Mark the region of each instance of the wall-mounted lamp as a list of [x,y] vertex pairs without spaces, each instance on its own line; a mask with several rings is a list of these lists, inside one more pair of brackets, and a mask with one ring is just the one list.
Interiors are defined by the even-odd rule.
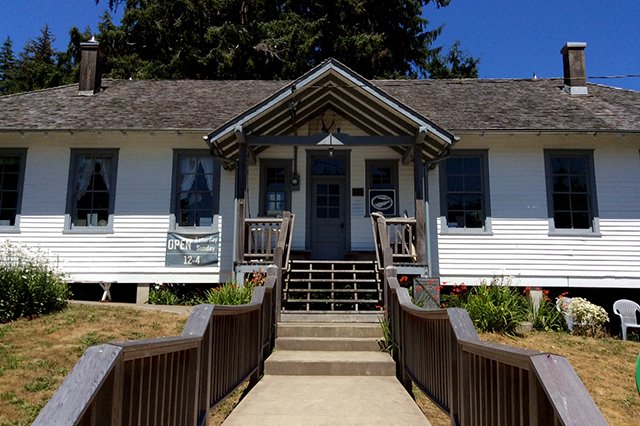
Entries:
[[299,174],[295,173],[291,175],[291,179],[290,181],[292,190],[298,190],[299,188],[300,182],[300,178]]

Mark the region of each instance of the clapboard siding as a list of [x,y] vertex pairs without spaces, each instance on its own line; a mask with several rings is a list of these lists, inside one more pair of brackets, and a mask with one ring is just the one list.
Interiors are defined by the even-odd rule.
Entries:
[[[34,250],[38,249],[67,273],[72,281],[112,281],[136,283],[163,282],[217,282],[228,277],[231,269],[231,245],[222,250],[219,266],[183,268],[177,267],[165,267],[165,254],[167,233],[171,228],[172,219],[170,212],[174,149],[206,149],[199,132],[27,132],[19,138],[9,138],[5,133],[0,140],[0,147],[27,147],[27,151],[20,233],[0,234],[0,239],[8,239],[15,243],[27,245]],[[65,212],[71,148],[118,148],[118,160],[116,192],[112,233],[84,233],[65,230]],[[218,222],[224,240],[232,239],[233,205],[233,173],[222,171],[221,178],[222,193],[220,199],[220,216]]]
[[[638,137],[622,137],[613,134],[583,135],[471,135],[463,136],[456,149],[488,149],[491,208],[491,234],[454,234],[441,232],[442,219],[437,220],[438,258],[439,273],[445,281],[457,282],[465,279],[468,283],[498,275],[511,275],[522,285],[533,285],[539,282],[545,285],[572,286],[617,286],[640,287],[640,141]],[[544,162],[544,149],[593,149],[600,233],[596,235],[555,235],[549,232]],[[431,199],[439,216],[439,191],[437,171],[429,177]]]

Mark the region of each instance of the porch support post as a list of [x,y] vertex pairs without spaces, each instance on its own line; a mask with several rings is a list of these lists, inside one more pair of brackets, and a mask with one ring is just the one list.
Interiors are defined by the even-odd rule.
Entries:
[[426,264],[427,260],[426,256],[425,221],[425,206],[424,183],[424,171],[425,167],[422,159],[420,146],[427,134],[427,129],[422,126],[419,130],[414,147],[413,163],[414,179],[415,210],[416,224],[416,261],[420,264]]
[[245,238],[244,234],[245,228],[245,220],[246,215],[245,208],[245,197],[247,181],[247,147],[245,134],[242,126],[237,126],[234,131],[237,139],[239,143],[238,146],[239,151],[238,166],[236,170],[236,185],[235,192],[236,214],[235,232],[236,238],[236,246],[235,257],[237,262],[241,262],[244,260]]

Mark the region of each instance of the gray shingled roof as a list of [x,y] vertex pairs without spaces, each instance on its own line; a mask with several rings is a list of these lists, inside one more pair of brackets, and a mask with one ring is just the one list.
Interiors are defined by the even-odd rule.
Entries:
[[[172,129],[195,129],[207,132],[217,128],[289,83],[285,81],[206,81],[202,80],[154,81],[103,80],[104,90],[92,97],[78,96],[78,85],[73,85],[22,94],[0,97],[0,129],[61,129],[147,129],[151,130]],[[589,83],[589,96],[572,96],[562,91],[562,81],[557,79],[521,80],[491,80],[376,80],[371,82],[443,128],[451,131],[462,130],[561,130],[640,131],[640,92],[619,89]]]

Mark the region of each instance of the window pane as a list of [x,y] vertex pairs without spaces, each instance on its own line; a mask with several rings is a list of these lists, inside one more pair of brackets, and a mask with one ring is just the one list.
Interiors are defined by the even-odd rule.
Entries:
[[553,190],[556,192],[568,192],[570,188],[569,185],[569,180],[567,176],[554,176],[553,181]]
[[571,206],[570,202],[571,196],[567,194],[555,194],[553,198],[554,202],[554,209],[557,211],[566,211],[570,210]]
[[175,173],[176,178],[175,208],[176,223],[180,226],[212,226],[214,216],[218,211],[219,165],[209,154],[198,155],[179,154],[176,163],[177,169]]
[[111,210],[112,188],[115,181],[115,160],[113,155],[101,153],[94,154],[75,154],[74,158],[75,164],[73,183],[73,190],[72,223],[76,226],[107,226],[109,214]]
[[24,157],[13,154],[4,155],[0,154],[0,226],[11,226],[15,225],[15,220],[18,210],[19,194],[21,190],[19,186],[20,178],[21,163]]
[[588,213],[584,212],[576,212],[578,213],[573,213],[572,218],[573,216],[573,228],[578,229],[589,229],[591,226]]
[[580,157],[576,157],[574,158],[570,158],[566,160],[569,166],[569,173],[574,174],[587,174],[587,165],[586,158]]
[[484,206],[485,188],[483,165],[484,159],[482,154],[473,155],[467,153],[463,153],[458,157],[453,156],[446,160],[446,193],[447,223],[449,227],[483,228],[486,215]]
[[587,177],[584,175],[573,175],[575,176],[571,176],[571,191],[574,192],[586,192],[587,190]]
[[575,195],[571,195],[571,209],[574,211],[579,211],[588,212],[588,198],[586,194],[577,194]]
[[313,175],[334,175],[332,176],[345,175],[346,173],[345,163],[344,159],[336,158],[331,158],[327,159],[317,159],[313,161],[312,172]]
[[464,228],[465,225],[464,220],[464,212],[460,211],[454,211],[452,210],[448,212],[447,217],[447,223],[449,227],[460,228]]
[[473,174],[475,175],[479,175],[480,173],[480,158],[476,157],[472,158],[464,158],[463,162],[464,168],[464,174],[467,175]]
[[448,203],[448,210],[462,210],[463,208],[463,195],[450,195],[447,197]]
[[554,175],[555,174],[566,174],[569,172],[568,159],[559,157],[556,157],[551,159],[551,163]]
[[482,206],[482,197],[479,195],[474,195],[465,195],[464,198],[464,209],[467,210],[481,210]]
[[18,195],[17,191],[3,191],[0,198],[0,210],[9,209],[13,210],[17,207]]
[[551,185],[553,209],[555,227],[561,229],[590,229],[592,213],[591,208],[589,181],[591,171],[589,157],[585,155],[571,156],[564,154],[556,157],[550,156],[551,174]]
[[567,212],[556,212],[554,217],[555,227],[561,229],[568,229],[572,228],[571,213]]
[[479,211],[467,211],[465,214],[465,226],[468,228],[479,228],[483,226],[483,219]]
[[459,175],[461,176],[447,176],[447,190],[451,192],[460,192],[464,190],[464,176]]
[[372,172],[371,181],[371,189],[393,189],[393,185],[392,170],[390,167],[372,167],[371,174]]
[[464,173],[463,170],[463,159],[461,158],[450,158],[446,160],[447,175],[460,175]]
[[481,184],[482,184],[480,175],[468,175],[464,177],[464,191],[471,192],[480,192],[481,190]]

